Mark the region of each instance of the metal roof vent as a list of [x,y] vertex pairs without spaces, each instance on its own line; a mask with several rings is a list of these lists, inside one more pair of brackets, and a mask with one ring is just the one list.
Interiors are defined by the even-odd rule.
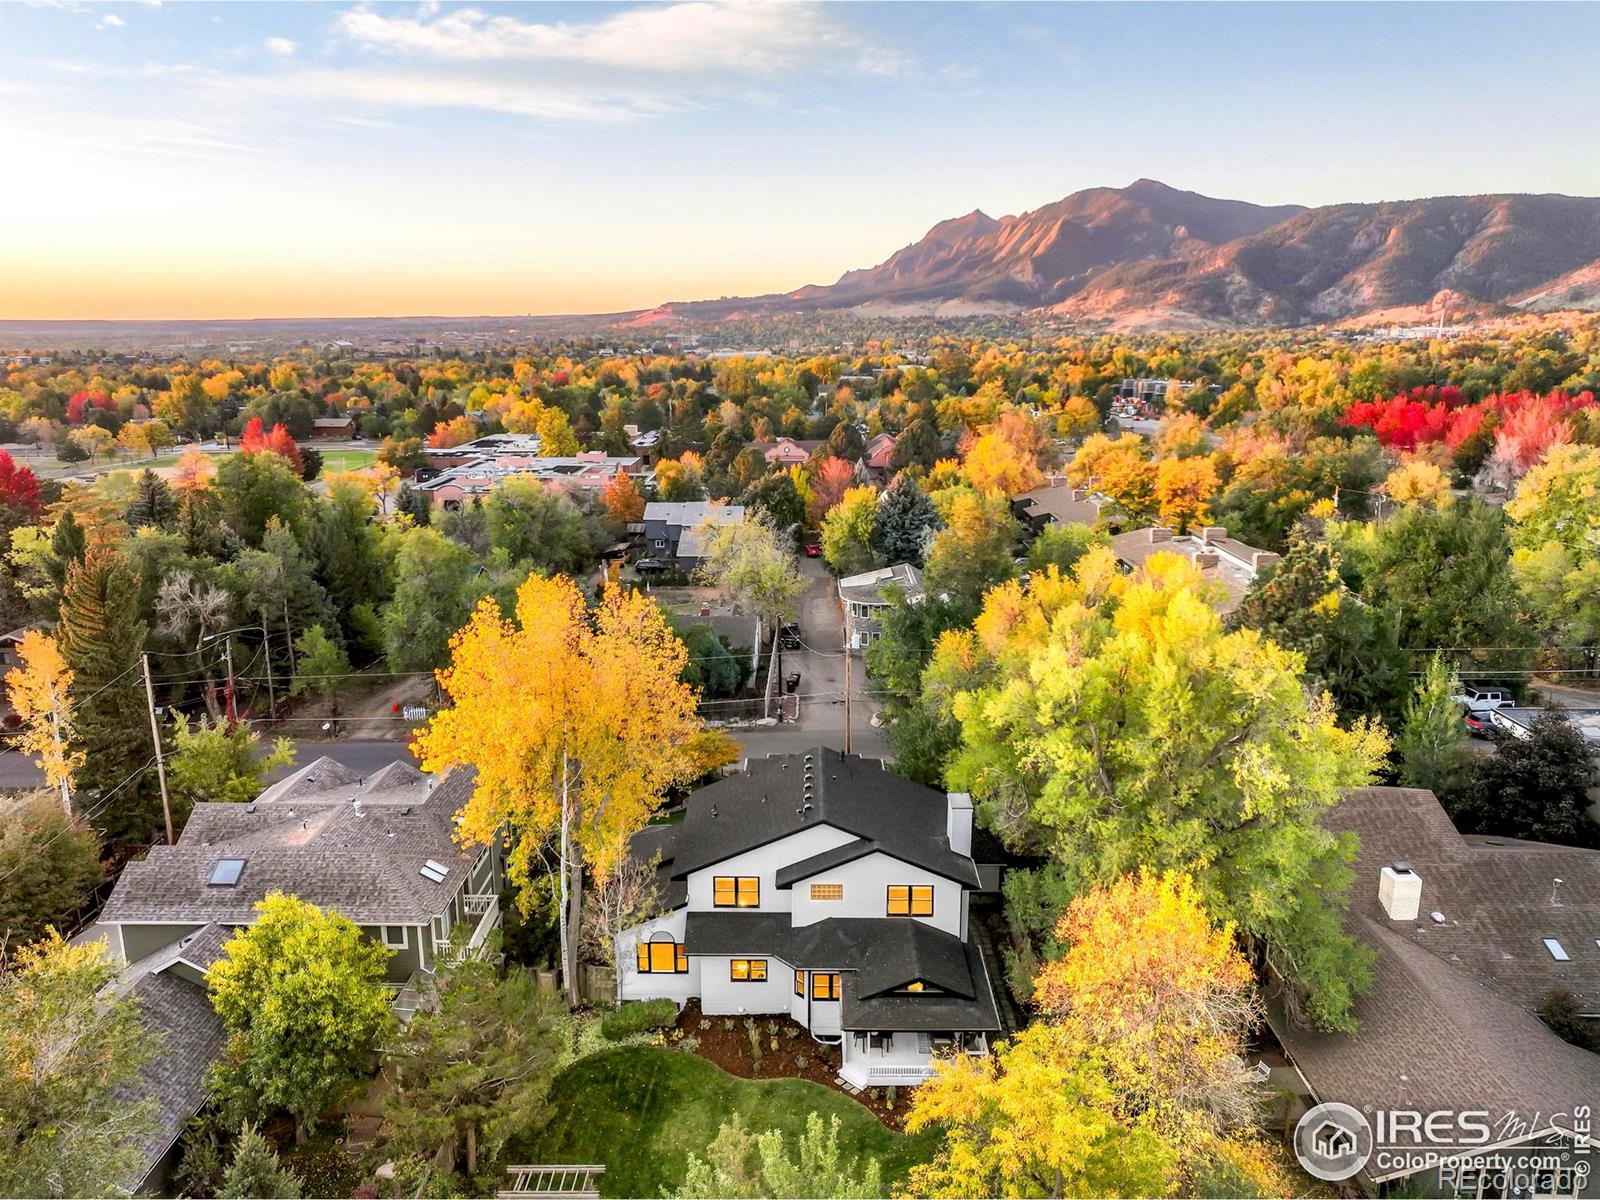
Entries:
[[247,804],[244,811],[249,814],[254,814],[257,810],[257,806],[255,802]]
[[714,802],[710,807],[710,818],[715,819],[718,815],[718,810],[716,805]]
[[1435,910],[1430,913],[1430,918],[1435,924],[1442,925],[1446,923],[1446,917],[1442,912]]

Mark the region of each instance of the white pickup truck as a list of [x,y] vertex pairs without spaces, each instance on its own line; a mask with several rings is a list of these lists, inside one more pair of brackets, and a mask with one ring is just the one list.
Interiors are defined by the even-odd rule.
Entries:
[[1499,708],[1513,705],[1514,701],[1510,693],[1497,689],[1489,688],[1463,687],[1462,692],[1451,697],[1470,713],[1476,715],[1485,714]]

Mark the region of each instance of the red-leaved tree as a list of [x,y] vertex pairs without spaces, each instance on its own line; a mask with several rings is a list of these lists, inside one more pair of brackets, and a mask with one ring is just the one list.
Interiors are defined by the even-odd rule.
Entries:
[[247,423],[240,437],[240,450],[247,453],[262,452],[275,453],[286,459],[298,474],[304,475],[304,461],[299,448],[282,423],[275,424],[270,431],[264,431],[263,421],[258,417],[252,417]]
[[67,408],[67,417],[70,424],[82,424],[86,409],[91,406],[107,412],[113,411],[114,405],[109,395],[103,392],[86,389],[80,389],[69,397]]

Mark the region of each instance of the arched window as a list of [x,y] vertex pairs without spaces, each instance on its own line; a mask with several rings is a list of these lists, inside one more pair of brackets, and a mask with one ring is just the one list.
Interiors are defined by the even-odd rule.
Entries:
[[688,967],[685,945],[675,941],[669,932],[661,931],[652,935],[648,941],[641,939],[636,948],[638,973],[687,973]]

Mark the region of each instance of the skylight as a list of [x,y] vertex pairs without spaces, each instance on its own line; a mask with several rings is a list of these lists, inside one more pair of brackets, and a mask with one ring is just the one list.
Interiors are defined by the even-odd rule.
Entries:
[[419,870],[420,875],[434,883],[442,883],[448,875],[448,868],[434,859],[427,859]]
[[1562,962],[1570,961],[1570,956],[1559,940],[1555,938],[1543,938],[1543,944],[1555,960]]
[[223,858],[214,863],[208,880],[209,885],[232,887],[236,885],[242,873],[246,860],[235,858]]

